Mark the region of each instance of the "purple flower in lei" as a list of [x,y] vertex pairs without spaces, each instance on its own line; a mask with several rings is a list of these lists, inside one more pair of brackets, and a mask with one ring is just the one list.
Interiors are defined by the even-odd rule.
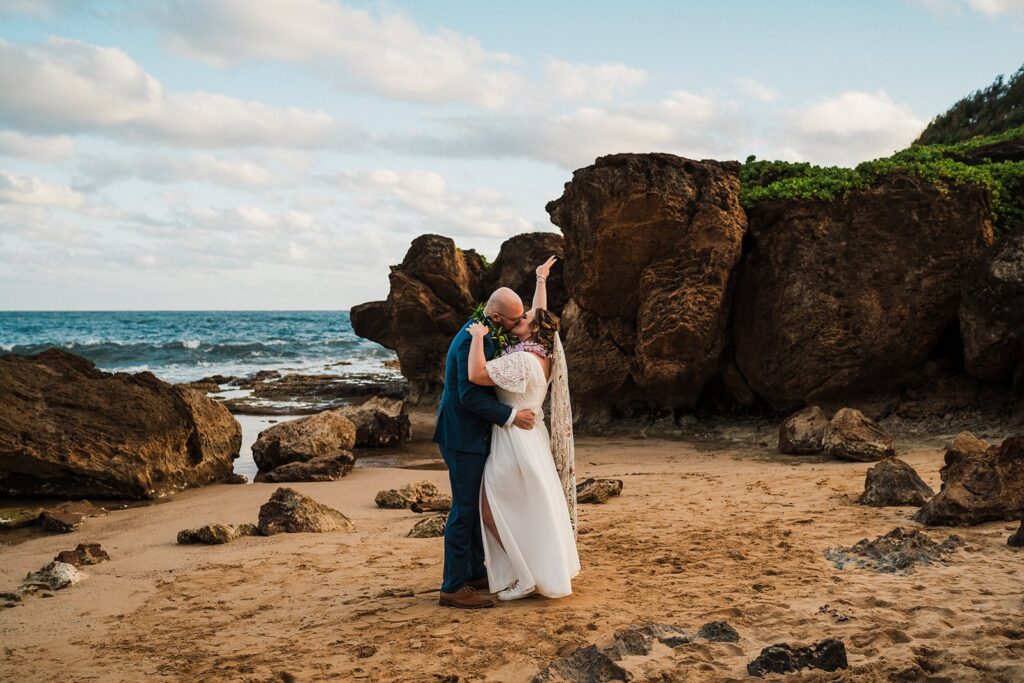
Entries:
[[525,351],[530,352],[545,358],[548,356],[548,353],[541,343],[531,340],[527,340],[525,341],[520,341],[505,348],[505,353],[511,353],[519,351]]

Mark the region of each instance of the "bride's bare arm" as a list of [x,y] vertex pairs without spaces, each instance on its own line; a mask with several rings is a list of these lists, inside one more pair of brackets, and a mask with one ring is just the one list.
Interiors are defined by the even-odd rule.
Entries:
[[495,384],[488,374],[486,367],[486,359],[484,349],[484,338],[489,332],[487,327],[480,323],[475,323],[468,328],[472,338],[468,362],[468,379],[475,384],[485,386],[494,386]]
[[534,309],[547,309],[547,303],[546,281],[552,266],[557,260],[556,256],[551,256],[547,261],[536,269],[537,281],[534,295],[532,305]]

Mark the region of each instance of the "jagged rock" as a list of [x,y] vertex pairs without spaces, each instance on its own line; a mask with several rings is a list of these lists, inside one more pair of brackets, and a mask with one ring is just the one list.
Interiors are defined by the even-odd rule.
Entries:
[[594,645],[576,649],[570,656],[555,660],[542,670],[532,679],[532,683],[574,683],[580,681],[591,683],[602,683],[612,681],[631,681],[634,677]]
[[431,498],[419,500],[414,503],[410,506],[410,510],[417,513],[434,512],[446,512],[450,511],[452,504],[452,497],[446,494],[440,494]]
[[248,483],[248,478],[244,475],[236,473],[232,473],[231,475],[224,479],[222,483],[229,484],[244,484]]
[[692,642],[692,637],[672,626],[650,622],[639,622],[615,633],[614,642],[602,651],[613,661],[619,661],[626,655],[646,655],[650,653],[656,640],[672,648]]
[[355,425],[356,431],[355,447],[394,447],[411,439],[411,425],[409,416],[404,412],[404,401],[377,396],[360,404],[337,409],[336,412],[347,418]]
[[817,453],[823,450],[825,433],[829,421],[823,410],[818,406],[810,406],[790,415],[783,423],[780,428],[778,448],[780,453],[793,454],[802,454]]
[[36,523],[39,519],[44,510],[40,507],[33,507],[31,508],[0,508],[0,529],[12,529],[27,526]]
[[848,668],[845,646],[841,640],[829,638],[808,647],[794,648],[786,643],[777,644],[763,649],[758,657],[747,665],[747,671],[750,676],[764,677],[767,673],[786,673],[798,671],[805,668],[811,668],[832,671]]
[[963,539],[952,534],[939,544],[921,531],[915,529],[908,531],[898,526],[884,536],[878,537],[872,541],[863,539],[850,548],[828,548],[824,555],[840,569],[844,569],[848,563],[861,568],[867,567],[881,573],[894,573],[909,572],[915,564],[930,564],[941,559],[963,545]]
[[56,533],[69,533],[77,529],[85,518],[90,517],[104,516],[108,514],[106,510],[87,501],[68,501],[46,509],[41,514],[39,519],[43,529]]
[[737,273],[732,322],[736,361],[745,379],[769,406],[784,409],[799,403],[837,399],[893,386],[903,373],[923,364],[944,330],[957,323],[957,308],[969,266],[993,240],[988,193],[983,187],[962,185],[944,189],[915,177],[894,176],[835,200],[784,199],[761,202],[749,209],[748,250]]
[[1017,520],[1024,514],[1024,436],[1007,438],[1001,445],[980,450],[985,443],[963,432],[945,452],[945,466],[939,471],[943,484],[941,490],[914,516],[915,520],[927,525],[969,525],[991,520]]
[[581,482],[576,485],[577,493],[577,503],[586,504],[584,503],[597,504],[605,503],[611,497],[620,495],[623,488],[623,480],[589,478]]
[[892,438],[872,420],[858,410],[851,408],[842,408],[831,419],[825,432],[824,445],[825,452],[831,457],[862,462],[882,460],[895,454]]
[[376,493],[375,502],[380,508],[395,509],[408,509],[414,502],[435,498],[441,494],[436,485],[428,481],[407,484],[399,489],[383,490]]
[[90,497],[148,499],[229,477],[241,444],[241,427],[224,407],[200,392],[162,382],[151,373],[102,373],[88,360],[55,348],[33,356],[11,354],[0,356],[0,493],[16,496]]
[[95,543],[85,544],[79,543],[74,550],[69,550],[61,551],[54,559],[55,562],[60,562],[76,566],[93,565],[101,562],[110,560],[109,554],[101,548],[100,544]]
[[317,414],[276,424],[260,432],[252,447],[253,457],[261,473],[271,471],[283,465],[296,462],[304,462],[319,458],[335,458],[349,456],[356,439],[356,429],[353,423],[337,411],[329,410]]
[[1017,366],[1024,358],[1024,230],[1015,234],[1003,235],[990,253],[978,259],[965,283],[959,309],[960,330],[963,341],[964,364],[968,372],[979,379],[1004,381],[1011,379]]
[[1022,519],[1021,526],[1009,537],[1007,542],[1010,547],[1024,547],[1024,519]]
[[[562,259],[564,255],[565,241],[560,234],[549,232],[534,232],[514,236],[502,243],[499,255],[485,273],[481,282],[481,300],[499,287],[506,286],[516,290],[528,308],[533,297],[536,284],[536,267],[552,256]],[[546,283],[548,298],[547,309],[560,315],[568,296],[564,283],[562,267],[556,264],[550,273]]]
[[255,481],[277,483],[315,481],[335,481],[345,476],[353,469],[355,462],[354,456],[348,452],[343,452],[339,455],[318,457],[305,461],[290,462],[279,466],[268,472],[261,472],[256,475]]
[[702,625],[695,636],[712,642],[738,642],[739,636],[738,632],[730,625],[724,621],[713,621]]
[[177,535],[177,544],[224,544],[243,536],[251,536],[260,534],[257,526],[252,524],[229,525],[223,524],[211,524],[196,528],[179,531]]
[[548,203],[546,210],[565,235],[565,283],[571,299],[563,312],[567,355],[575,398],[589,404],[625,403],[632,399],[665,407],[694,406],[707,380],[717,372],[729,313],[731,274],[741,255],[741,244],[746,228],[746,215],[739,203],[739,166],[736,162],[696,161],[668,154],[618,154],[599,157],[593,165],[575,171],[560,198]]
[[85,574],[81,572],[73,565],[63,562],[53,561],[43,566],[40,570],[26,574],[25,584],[43,584],[51,590],[60,590],[79,583],[87,578]]
[[927,485],[910,465],[896,457],[890,457],[869,468],[866,475],[864,492],[857,501],[861,504],[876,507],[893,506],[922,506],[934,495],[934,491]]
[[448,514],[438,514],[419,521],[414,525],[408,534],[409,537],[418,538],[440,537],[444,535]]
[[267,536],[278,533],[350,531],[354,530],[354,524],[343,514],[337,510],[321,504],[291,488],[280,487],[272,495],[269,501],[262,506],[259,511],[258,529],[260,534]]

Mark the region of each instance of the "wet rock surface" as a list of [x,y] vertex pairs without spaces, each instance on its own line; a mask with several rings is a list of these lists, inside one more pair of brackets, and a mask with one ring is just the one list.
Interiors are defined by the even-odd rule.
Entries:
[[922,506],[934,495],[934,491],[927,485],[910,465],[896,457],[890,457],[869,468],[866,475],[864,492],[858,500],[859,504],[877,507],[892,506]]
[[877,537],[873,540],[863,539],[849,548],[828,548],[824,555],[840,569],[849,567],[868,568],[881,573],[909,573],[918,564],[928,565],[941,561],[949,554],[963,546],[964,542],[959,536],[951,535],[939,543],[919,530],[906,530],[901,527],[897,527],[884,536]]
[[819,669],[830,672],[848,668],[845,645],[841,640],[829,638],[810,646],[794,648],[786,643],[777,644],[763,649],[757,658],[748,664],[747,671],[750,676],[763,677],[770,673],[791,673],[807,668]]
[[320,503],[290,488],[282,487],[275,491],[268,502],[261,506],[259,513],[258,527],[260,534],[267,536],[280,533],[351,531],[355,528],[353,523],[341,512]]

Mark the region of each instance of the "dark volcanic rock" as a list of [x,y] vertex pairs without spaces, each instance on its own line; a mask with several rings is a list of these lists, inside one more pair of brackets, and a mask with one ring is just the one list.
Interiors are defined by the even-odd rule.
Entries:
[[88,360],[55,348],[34,356],[6,355],[0,357],[0,493],[23,496],[93,497],[147,499],[230,477],[233,459],[237,457],[241,443],[241,427],[224,407],[197,391],[163,382],[148,372],[134,374],[101,372]]
[[356,429],[352,422],[337,411],[325,411],[314,415],[279,423],[261,431],[252,447],[253,457],[261,473],[268,472],[288,463],[303,462],[321,458],[351,458],[350,452],[356,441]]
[[830,420],[825,433],[824,444],[825,452],[831,457],[847,460],[860,461],[878,461],[895,454],[892,438],[876,423],[858,410],[851,408],[842,408]]
[[262,506],[259,511],[258,529],[260,534],[267,536],[279,533],[350,531],[354,530],[354,525],[344,514],[290,488],[282,487],[276,490],[269,501]]
[[177,535],[177,544],[204,544],[209,545],[224,544],[243,536],[250,536],[259,534],[258,528],[252,524],[229,525],[221,524],[211,524],[199,528],[182,530]]
[[605,502],[611,497],[620,495],[623,488],[623,480],[589,478],[576,485],[577,495],[577,503],[586,504],[600,504]]
[[794,648],[784,642],[763,649],[758,657],[747,665],[748,675],[763,677],[769,673],[786,673],[793,672],[806,668],[812,668],[830,671],[849,668],[844,643],[837,639],[827,639],[808,647]]
[[259,472],[253,481],[276,483],[322,481],[335,481],[347,475],[354,468],[355,458],[351,453],[345,452],[336,456],[323,456],[304,461],[296,461],[281,465],[268,472]]
[[54,559],[55,562],[62,562],[76,566],[93,565],[101,562],[110,560],[109,554],[101,548],[100,544],[95,543],[85,544],[80,544],[73,550],[69,550],[61,551]]
[[840,569],[844,569],[847,564],[870,568],[882,573],[897,573],[910,571],[915,564],[930,564],[941,559],[963,545],[963,540],[955,535],[951,535],[940,544],[916,529],[908,531],[898,526],[887,534],[871,541],[863,539],[850,548],[828,548],[824,555]]
[[532,683],[571,683],[582,681],[589,683],[602,683],[612,681],[631,681],[634,676],[618,665],[595,645],[591,645],[577,649],[570,656],[553,661],[532,679]]
[[739,203],[739,165],[734,162],[695,161],[668,154],[617,154],[598,158],[594,165],[575,171],[562,196],[545,207],[565,236],[565,280],[571,299],[564,312],[566,351],[576,399],[601,406],[634,397],[643,402],[666,407],[693,406],[708,379],[718,371],[729,311],[731,274],[740,257],[747,217]]
[[1007,543],[1012,547],[1024,547],[1024,519],[1022,519],[1021,526],[1008,539]]
[[[496,289],[503,286],[510,287],[518,293],[526,306],[530,308],[536,284],[536,268],[552,256],[556,256],[561,260],[564,254],[564,238],[557,233],[535,232],[515,235],[503,243],[498,256],[484,275],[481,284],[480,299],[484,299]],[[547,278],[548,309],[560,316],[568,297],[563,278],[563,268],[557,263]]]
[[946,451],[945,466],[939,471],[943,483],[940,492],[918,511],[913,519],[928,525],[969,525],[991,520],[1018,520],[1024,512],[1024,436],[1007,438],[999,447],[991,446],[983,450],[984,443],[969,434],[960,434]]
[[890,457],[868,469],[865,482],[865,490],[858,500],[860,504],[877,507],[892,506],[922,506],[934,495],[934,491],[927,485],[910,465],[895,457]]
[[695,636],[712,642],[738,642],[739,638],[738,632],[730,625],[724,621],[714,621],[703,624]]
[[360,404],[337,409],[336,412],[348,418],[356,427],[355,447],[395,447],[411,439],[411,425],[409,416],[405,411],[403,401],[380,397],[373,397]]
[[974,186],[955,186],[947,192],[922,180],[893,176],[875,186],[834,201],[794,199],[762,202],[749,210],[749,246],[737,278],[732,326],[737,365],[748,383],[771,406],[784,409],[798,403],[834,399],[893,386],[903,373],[923,363],[943,331],[954,324],[967,269],[993,240],[987,191]]
[[965,367],[972,375],[984,380],[1010,380],[1017,366],[1024,358],[1024,233],[1002,236],[992,252],[979,260],[972,269],[964,287],[959,312],[960,329],[963,341]]
[[783,423],[780,428],[778,447],[779,453],[794,454],[804,454],[817,453],[823,450],[825,433],[829,420],[820,407],[816,406],[810,406],[790,415]]

